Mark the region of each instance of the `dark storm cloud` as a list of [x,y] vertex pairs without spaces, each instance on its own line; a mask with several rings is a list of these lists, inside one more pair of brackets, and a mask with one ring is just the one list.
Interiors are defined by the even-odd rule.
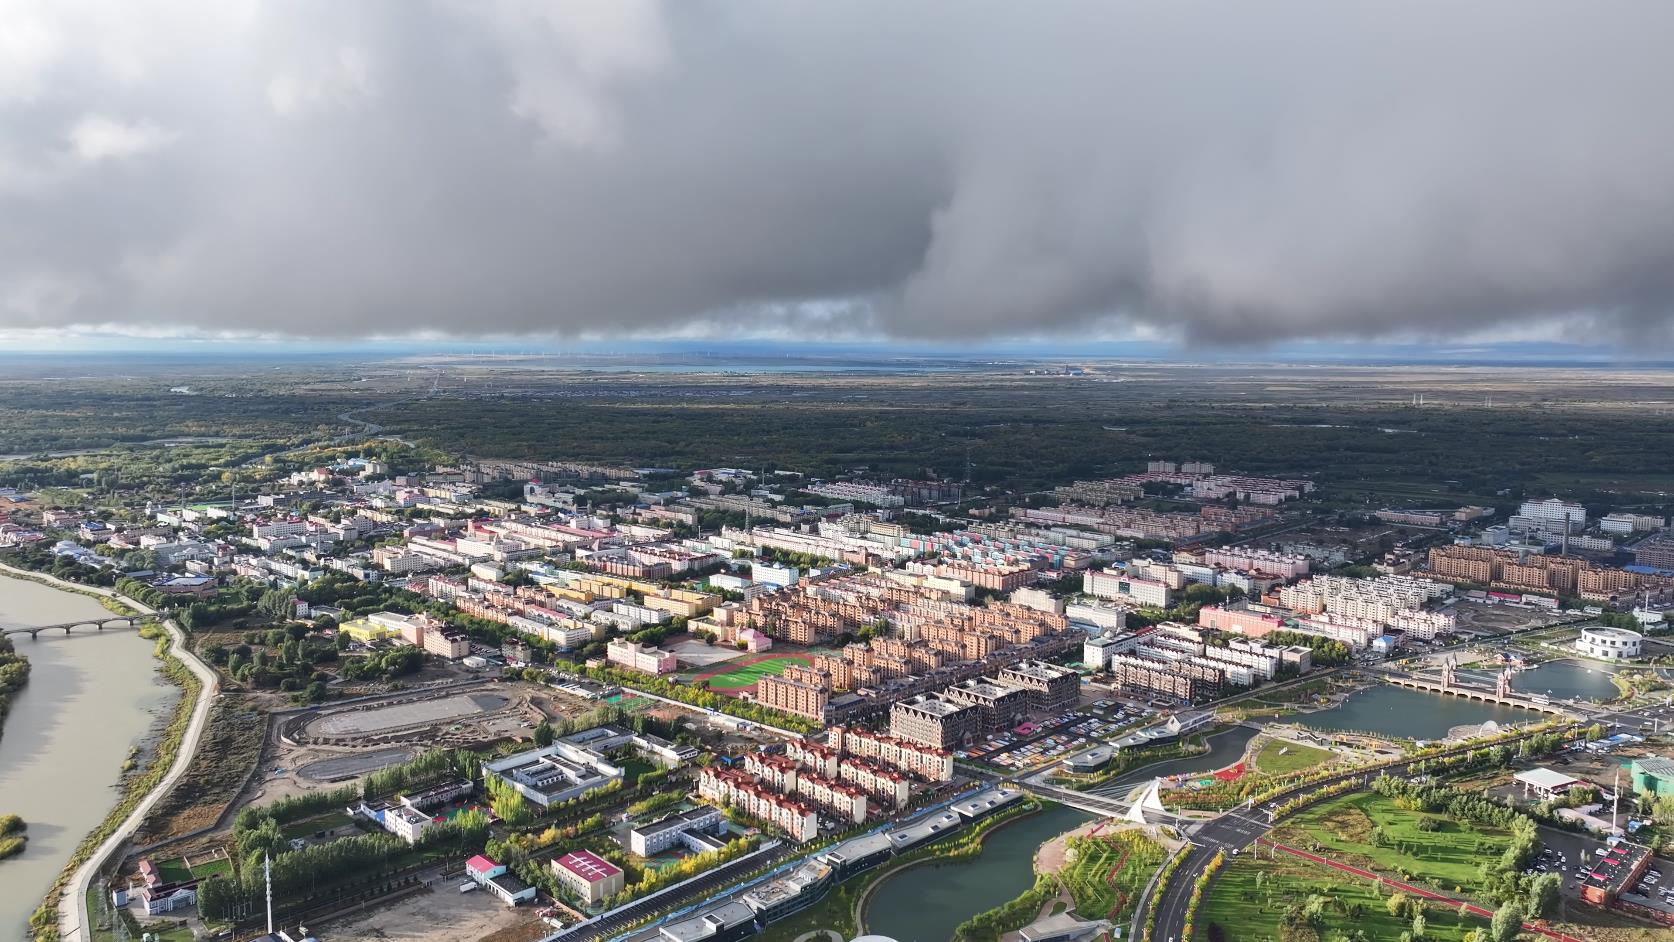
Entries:
[[0,329],[107,323],[134,330],[207,329],[322,336],[780,330],[956,339],[1091,330],[1158,329],[1205,341],[1526,330],[1557,317],[1595,332],[1665,331],[1674,285],[1674,74],[1674,8],[1666,4],[994,3],[414,2],[130,5],[0,1]]

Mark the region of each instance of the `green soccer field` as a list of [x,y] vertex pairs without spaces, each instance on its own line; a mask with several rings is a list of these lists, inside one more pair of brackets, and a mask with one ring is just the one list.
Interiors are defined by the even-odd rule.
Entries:
[[711,689],[720,692],[740,691],[749,688],[764,676],[776,676],[791,666],[808,663],[811,659],[805,655],[788,654],[784,655],[763,655],[763,660],[729,669],[722,669],[703,677]]

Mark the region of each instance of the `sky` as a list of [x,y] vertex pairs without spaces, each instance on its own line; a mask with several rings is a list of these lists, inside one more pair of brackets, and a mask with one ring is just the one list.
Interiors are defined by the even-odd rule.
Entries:
[[0,345],[48,347],[185,339],[272,342],[775,339],[941,345],[1135,340],[1206,350],[1318,342],[1482,343],[1558,341],[1664,353],[1674,348],[1674,55],[1674,3],[1274,1],[1258,4],[1123,2],[738,2],[627,0],[147,0],[0,0]]

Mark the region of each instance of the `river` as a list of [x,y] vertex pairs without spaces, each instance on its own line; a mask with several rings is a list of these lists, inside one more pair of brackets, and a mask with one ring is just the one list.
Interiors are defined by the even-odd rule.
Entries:
[[1004,824],[985,839],[981,855],[974,861],[942,865],[922,863],[886,878],[870,898],[865,914],[866,933],[886,936],[899,942],[950,942],[956,927],[970,917],[1014,899],[1034,885],[1033,858],[1040,846],[1052,838],[1092,820],[1093,816],[1066,806],[1056,806],[1037,814]]
[[[25,938],[25,924],[80,841],[97,826],[115,804],[122,765],[131,748],[143,742],[159,716],[172,708],[180,691],[158,674],[150,643],[127,628],[40,635],[37,641],[14,635],[16,650],[31,661],[30,683],[16,697],[0,738],[0,813],[18,813],[27,824],[29,840],[25,854],[0,863],[0,941]],[[0,626],[52,624],[109,613],[92,598],[0,574]]]
[[[1612,666],[1572,659],[1563,659],[1546,662],[1515,673],[1512,679],[1512,690],[1528,694],[1546,695],[1558,700],[1578,699],[1584,701],[1603,702],[1615,699],[1619,692],[1610,678],[1616,669]],[[1493,685],[1496,671],[1459,671],[1460,676],[1476,684]]]
[[1425,740],[1442,739],[1455,726],[1483,723],[1492,720],[1504,725],[1540,720],[1541,714],[1532,711],[1409,689],[1386,684],[1379,684],[1349,695],[1340,705],[1293,718],[1303,726],[1319,730],[1368,732],[1392,737]]

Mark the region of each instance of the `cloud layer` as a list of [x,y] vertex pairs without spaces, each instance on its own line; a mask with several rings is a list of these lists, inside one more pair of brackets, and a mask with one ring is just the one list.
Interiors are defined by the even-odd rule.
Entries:
[[404,0],[115,4],[82,0],[0,0],[0,329],[86,324],[335,337],[407,334],[818,333],[940,339],[1136,331],[1206,342],[1529,331],[1557,322],[1590,336],[1668,336],[1674,289],[1674,74],[1674,5],[1482,0],[1474,4],[947,2],[725,3],[702,0]]

